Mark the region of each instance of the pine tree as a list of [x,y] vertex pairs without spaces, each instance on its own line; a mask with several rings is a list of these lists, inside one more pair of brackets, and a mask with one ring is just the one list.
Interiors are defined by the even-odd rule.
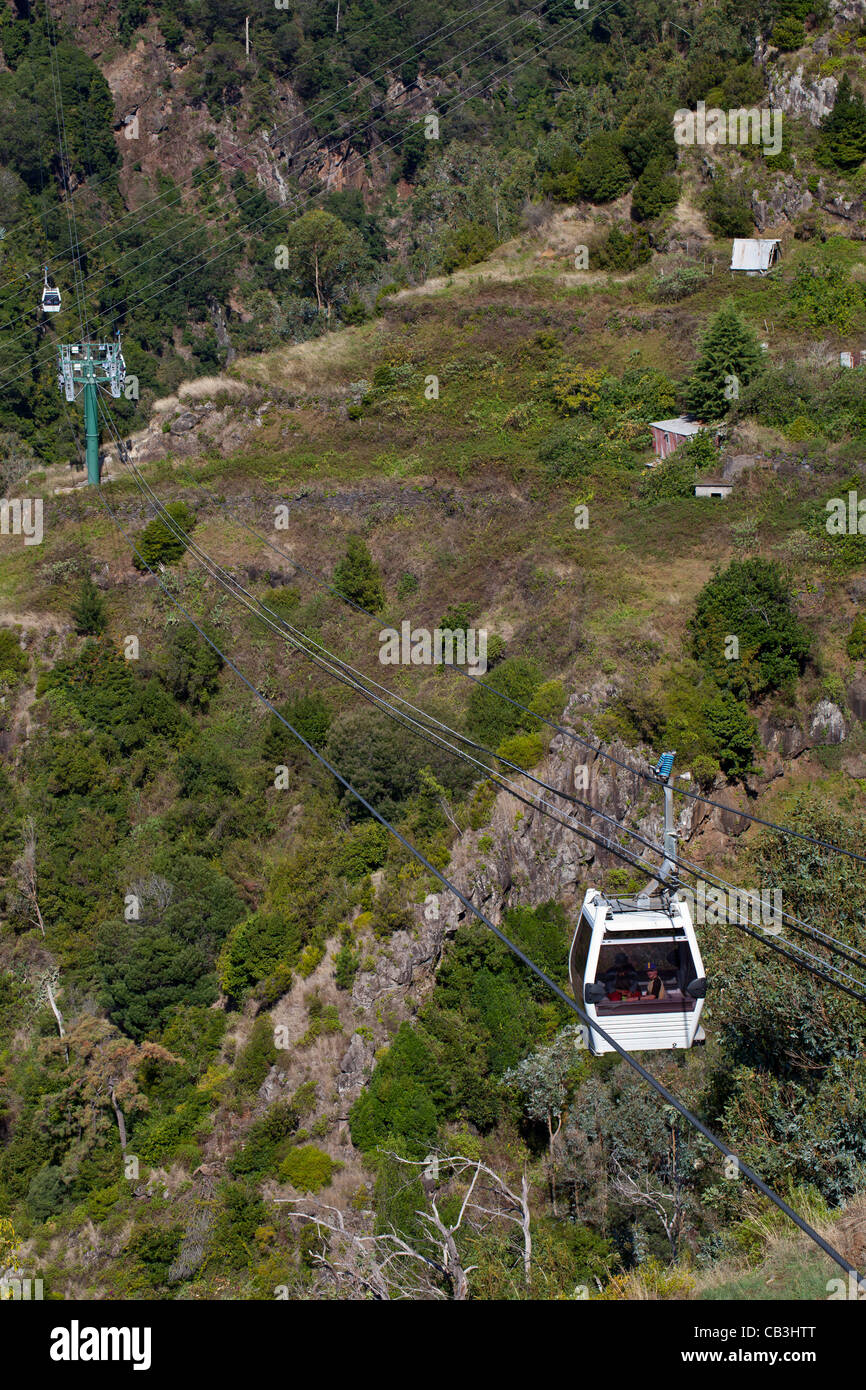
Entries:
[[104,602],[91,577],[87,575],[82,581],[78,597],[72,609],[72,616],[76,633],[88,636],[96,636],[105,630],[107,620]]
[[840,82],[834,107],[821,124],[821,139],[819,147],[819,157],[822,162],[843,170],[853,171],[861,165],[866,157],[866,106],[861,95],[852,92],[849,76],[845,74]]
[[687,385],[688,407],[707,422],[725,414],[741,387],[753,377],[759,369],[762,359],[760,348],[753,331],[743,322],[732,302],[727,302],[713,319],[702,341],[700,358]]
[[385,597],[381,578],[366,544],[362,537],[356,535],[349,538],[345,557],[337,566],[334,573],[334,585],[340,593],[371,612],[378,612],[384,605]]
[[675,175],[669,172],[665,155],[659,155],[649,161],[634,187],[632,199],[631,216],[634,221],[648,221],[659,217],[666,208],[676,203],[679,197],[679,182]]

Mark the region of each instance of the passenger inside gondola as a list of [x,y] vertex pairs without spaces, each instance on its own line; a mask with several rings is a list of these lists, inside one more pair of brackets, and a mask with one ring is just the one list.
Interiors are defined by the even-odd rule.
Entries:
[[687,942],[656,938],[652,940],[603,943],[599,955],[595,979],[604,986],[605,996],[597,1006],[600,1016],[639,1013],[665,1013],[677,1011],[692,1012],[696,1001],[688,995],[686,985],[695,973]]
[[657,966],[654,962],[649,962],[647,968],[647,983],[646,996],[659,1001],[664,1000],[666,993],[665,987]]
[[608,998],[613,1002],[618,1002],[624,999],[638,999],[642,996],[638,983],[637,972],[626,954],[620,952],[616,957],[612,968],[607,971],[604,977],[604,982]]

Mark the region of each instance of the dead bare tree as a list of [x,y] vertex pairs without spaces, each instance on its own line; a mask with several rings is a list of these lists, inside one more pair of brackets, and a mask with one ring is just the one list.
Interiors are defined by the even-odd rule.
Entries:
[[[529,1184],[525,1169],[522,1175],[520,1193],[515,1192],[495,1170],[478,1160],[468,1159],[460,1154],[437,1158],[438,1171],[448,1170],[453,1181],[465,1180],[471,1175],[457,1218],[451,1227],[446,1228],[440,1220],[435,1200],[431,1197],[432,1214],[418,1212],[419,1217],[449,1241],[449,1251],[454,1242],[454,1236],[465,1220],[484,1215],[493,1220],[513,1223],[520,1228],[522,1237],[522,1259],[525,1284],[529,1286],[531,1279],[532,1255],[531,1217],[529,1201]],[[418,1161],[406,1160],[392,1153],[390,1157],[399,1163],[423,1169],[428,1166],[428,1160]]]
[[[375,1233],[366,1224],[372,1212],[347,1212],[309,1198],[276,1199],[292,1208],[290,1216],[318,1229],[323,1246],[311,1256],[341,1295],[377,1299],[427,1299],[465,1301],[470,1297],[469,1276],[476,1267],[466,1264],[457,1239],[462,1230],[477,1234],[494,1226],[515,1225],[521,1233],[523,1279],[527,1289],[531,1284],[533,1251],[528,1179],[525,1170],[518,1191],[482,1161],[456,1154],[424,1160],[409,1160],[387,1150],[382,1155],[412,1171],[413,1178],[422,1177],[431,1207],[415,1211],[430,1244],[426,1250],[424,1241],[413,1244],[393,1228]],[[451,1222],[445,1219],[430,1185],[447,1184],[448,1196],[463,1188],[457,1213]]]
[[54,992],[59,983],[59,970],[53,969],[42,972],[36,979],[34,993],[37,1006],[45,997],[53,1013],[58,1027],[59,1036],[64,1042],[65,1061],[69,1063],[69,1055],[68,1046],[65,1041],[65,1028],[63,1018],[56,1001]]
[[635,1206],[643,1207],[653,1212],[665,1231],[673,1259],[677,1258],[679,1243],[685,1212],[685,1205],[681,1188],[674,1182],[672,1191],[666,1191],[659,1187],[652,1187],[649,1174],[643,1174],[641,1183],[627,1172],[614,1154],[610,1159],[614,1173],[612,1185],[616,1192]]
[[28,816],[23,822],[23,838],[24,842],[22,852],[13,865],[13,873],[18,890],[26,905],[31,924],[39,927],[42,936],[45,937],[45,927],[38,900],[37,887],[36,857],[37,841],[34,819]]
[[311,1256],[335,1285],[339,1294],[385,1301],[396,1300],[442,1299],[447,1296],[441,1286],[443,1278],[449,1279],[453,1286],[459,1276],[412,1246],[395,1231],[376,1233],[362,1228],[360,1216],[307,1198],[278,1199],[297,1208],[290,1215],[315,1227],[323,1237],[322,1247]]
[[[38,927],[44,939],[46,935],[45,925],[38,899],[38,882],[36,865],[37,837],[33,817],[27,816],[23,823],[23,850],[13,865],[13,873],[18,890],[26,906],[30,924]],[[47,1000],[57,1023],[60,1038],[65,1039],[64,1022],[56,1001],[55,992],[59,984],[59,970],[52,968],[38,975],[35,986],[35,997],[38,1005],[44,996]],[[63,1042],[67,1064],[69,1060],[68,1046]]]

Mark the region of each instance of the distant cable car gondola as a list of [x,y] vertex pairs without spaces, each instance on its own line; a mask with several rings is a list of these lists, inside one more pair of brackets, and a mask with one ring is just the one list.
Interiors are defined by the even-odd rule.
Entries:
[[[568,959],[573,994],[592,1022],[597,1020],[607,1033],[628,1052],[689,1047],[705,1040],[700,1021],[707,985],[689,906],[676,897],[675,840],[672,823],[672,754],[664,754],[655,771],[665,789],[665,862],[658,876],[662,885],[659,897],[646,895],[633,899],[609,899],[593,888],[586,892]],[[590,1026],[587,1045],[595,1055],[616,1050]]]
[[44,313],[56,313],[61,311],[62,304],[60,291],[49,281],[47,265],[44,268],[44,284],[41,302],[42,309]]

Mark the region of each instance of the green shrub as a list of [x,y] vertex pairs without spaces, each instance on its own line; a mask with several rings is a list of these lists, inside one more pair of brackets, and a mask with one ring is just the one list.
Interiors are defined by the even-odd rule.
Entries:
[[652,503],[694,495],[696,476],[696,465],[685,446],[681,445],[667,458],[657,463],[644,474],[640,485],[639,494],[642,501]]
[[714,758],[704,754],[699,754],[691,760],[691,770],[694,780],[701,791],[706,793],[711,789],[720,770],[720,763]]
[[723,173],[717,173],[710,189],[704,199],[704,207],[711,230],[720,237],[746,237],[751,235],[754,227],[750,196],[744,180],[727,178]]
[[242,1148],[229,1160],[228,1167],[233,1176],[245,1177],[258,1181],[266,1174],[275,1174],[278,1166],[288,1150],[292,1137],[298,1128],[300,1116],[294,1104],[278,1100],[272,1104],[263,1116],[255,1121],[249,1130]]
[[858,613],[855,617],[846,644],[847,653],[850,659],[857,662],[866,660],[866,617]]
[[166,686],[176,698],[202,709],[207,709],[211,695],[218,689],[219,676],[223,666],[223,658],[199,633],[191,623],[181,623],[171,630],[167,644],[168,652],[164,678]]
[[315,1193],[330,1185],[334,1174],[342,1165],[314,1145],[304,1145],[290,1151],[281,1164],[278,1173],[280,1181],[289,1183],[299,1191],[306,1193]]
[[271,976],[282,965],[290,970],[297,960],[303,945],[300,925],[279,912],[261,910],[237,924],[232,930],[220,954],[217,967],[220,987],[231,1000],[238,1001],[255,985]]
[[551,430],[538,449],[538,459],[551,478],[562,480],[571,480],[587,476],[605,467],[616,469],[633,466],[633,457],[627,443],[611,439],[597,426],[583,424],[578,421],[570,421]]
[[[162,516],[156,516],[145,528],[138,540],[133,562],[139,570],[170,563],[180,558],[187,548],[187,540],[176,532]],[[189,533],[195,525],[195,514],[182,502],[172,502],[163,509],[182,532]]]
[[798,266],[789,291],[789,302],[792,319],[798,324],[815,331],[830,327],[841,333],[849,332],[862,318],[866,304],[866,293],[862,284],[853,281],[845,268],[838,265],[817,263],[809,266]]
[[[428,767],[437,781],[451,791],[467,788],[471,780],[471,769],[458,762],[446,751],[419,739],[411,730],[396,724],[379,710],[359,709],[340,716],[331,728],[326,749],[328,759],[363,797],[382,814],[389,817],[400,813],[407,801],[421,790],[423,768]],[[345,812],[353,821],[365,818],[368,814],[352,795],[338,784],[337,790],[342,794]]]
[[29,1184],[26,1201],[28,1212],[34,1221],[43,1222],[59,1212],[66,1202],[68,1190],[60,1168],[56,1166],[49,1165],[42,1168],[34,1175]]
[[72,610],[72,617],[76,633],[80,635],[97,636],[105,630],[107,622],[104,600],[90,576],[86,575],[82,580],[78,596]]
[[0,628],[0,684],[11,686],[20,674],[27,670],[28,660],[26,653],[21,649],[19,636],[17,632],[6,628]]
[[511,657],[501,662],[493,673],[488,673],[472,686],[467,714],[467,729],[471,736],[488,747],[496,748],[506,738],[521,731],[537,729],[537,721],[497,694],[491,694],[488,686],[520,705],[528,706],[541,685],[541,673],[536,663],[529,658]]
[[385,595],[380,575],[364,539],[359,534],[349,537],[345,556],[336,567],[333,578],[334,587],[344,596],[370,612],[378,612],[385,603]]
[[[699,594],[690,628],[693,654],[720,687],[747,698],[759,698],[770,691],[790,686],[802,671],[810,653],[810,638],[792,609],[790,595],[774,562],[757,558],[734,562],[714,576]],[[738,639],[740,656],[732,660],[727,646],[730,635]]]
[[651,282],[649,292],[651,298],[657,302],[668,303],[677,302],[703,289],[710,279],[709,272],[701,265],[679,265],[666,273],[662,273]]
[[516,734],[502,741],[497,751],[501,756],[527,770],[537,765],[543,757],[545,752],[543,736],[539,733],[533,732]]
[[805,43],[805,28],[802,21],[790,15],[779,19],[771,32],[771,43],[785,53],[801,48]]
[[652,247],[647,231],[641,227],[630,230],[623,224],[615,224],[610,230],[607,236],[595,253],[595,259],[599,268],[626,272],[633,271],[650,260],[652,255]]
[[461,268],[465,268],[485,259],[493,250],[497,243],[496,235],[492,229],[483,223],[468,221],[460,224],[444,236],[441,247],[440,258],[443,270],[448,273]]
[[357,882],[369,873],[382,867],[386,861],[389,845],[389,832],[375,820],[367,820],[352,828],[343,840],[335,860],[335,870],[353,882]]
[[277,1056],[273,1035],[273,1024],[269,1015],[261,1014],[254,1021],[248,1042],[244,1048],[236,1065],[234,1074],[236,1083],[241,1090],[251,1092],[257,1091],[265,1079]]
[[566,702],[565,688],[562,682],[558,680],[551,680],[542,684],[529,703],[529,707],[534,713],[554,722],[559,720]]
[[360,954],[354,950],[350,940],[346,939],[342,944],[335,958],[335,982],[338,989],[349,992],[353,986],[355,977],[360,968],[361,960]]
[[269,716],[264,739],[263,751],[266,758],[279,761],[289,753],[299,752],[299,745],[282,721],[286,720],[313,748],[321,749],[326,745],[332,722],[332,712],[327,700],[317,692],[313,693],[293,698],[278,706],[280,718],[273,714]]

